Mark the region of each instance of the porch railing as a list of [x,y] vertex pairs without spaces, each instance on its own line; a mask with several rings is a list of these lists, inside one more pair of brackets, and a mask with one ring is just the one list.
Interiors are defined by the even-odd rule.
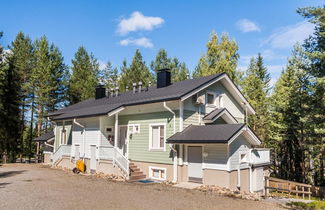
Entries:
[[52,163],[53,165],[63,157],[61,156],[70,156],[71,152],[71,145],[61,145],[55,152],[54,154],[53,152],[52,159]]
[[116,148],[114,148],[114,151],[113,164],[119,165],[117,166],[123,171],[123,175],[127,178],[129,177],[129,160]]
[[252,149],[251,152],[251,158],[250,163],[253,164],[257,164],[270,163],[270,151],[271,150],[262,148],[258,148],[256,149]]
[[99,159],[108,160],[112,160],[114,157],[114,147],[112,146],[99,146]]

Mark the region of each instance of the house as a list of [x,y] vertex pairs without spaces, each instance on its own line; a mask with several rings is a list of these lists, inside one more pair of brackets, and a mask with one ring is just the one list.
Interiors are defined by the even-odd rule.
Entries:
[[38,160],[42,162],[50,164],[53,151],[55,136],[53,130],[50,131],[45,133],[34,139],[33,139],[37,144],[37,156],[39,157]]
[[49,117],[55,124],[54,132],[55,136],[54,151],[51,164],[69,168],[74,168],[76,160],[83,159],[86,166],[87,172],[100,172],[120,175],[130,180],[134,180],[148,178],[162,181],[167,180],[175,182],[196,182],[253,192],[264,190],[263,178],[270,161],[270,154],[268,149],[259,148],[261,142],[255,134],[245,123],[245,115],[255,114],[254,110],[234,84],[225,73],[171,83],[171,73],[165,69],[158,71],[156,86],[142,87],[142,83],[134,84],[132,90],[125,92],[120,92],[116,89],[106,93],[104,86],[98,86],[94,98],[69,106],[61,110],[51,113]]

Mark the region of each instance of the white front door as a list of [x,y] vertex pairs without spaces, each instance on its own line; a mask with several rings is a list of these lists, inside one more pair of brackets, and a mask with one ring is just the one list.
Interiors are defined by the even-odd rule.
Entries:
[[90,164],[90,170],[92,170],[96,171],[96,145],[91,145],[90,148],[91,153]]
[[188,149],[188,181],[195,182],[202,182],[203,171],[202,170],[202,147],[200,146],[189,146]]
[[120,126],[119,131],[119,137],[118,144],[118,148],[123,155],[126,156],[127,152],[127,135],[128,127],[126,126]]

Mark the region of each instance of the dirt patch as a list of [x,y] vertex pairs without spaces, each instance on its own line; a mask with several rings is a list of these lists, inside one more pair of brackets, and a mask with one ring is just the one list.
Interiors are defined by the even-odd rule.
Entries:
[[113,181],[97,176],[86,176],[74,174],[72,172],[53,169],[39,165],[13,164],[0,168],[0,173],[25,171],[21,173],[12,173],[12,175],[0,178],[0,196],[4,202],[0,202],[0,209],[242,209],[280,209],[279,205],[258,201],[254,201],[230,198],[221,196],[214,193],[182,189],[163,184],[150,184],[134,183]]

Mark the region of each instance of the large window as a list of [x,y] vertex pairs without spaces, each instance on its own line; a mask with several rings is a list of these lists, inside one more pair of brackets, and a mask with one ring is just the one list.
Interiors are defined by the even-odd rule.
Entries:
[[60,144],[63,145],[61,144],[66,145],[67,144],[66,135],[66,130],[65,129],[61,129],[60,136]]
[[161,124],[157,125],[150,125],[150,131],[149,135],[150,135],[149,141],[150,139],[149,145],[149,149],[152,150],[164,150],[165,148],[165,125]]

